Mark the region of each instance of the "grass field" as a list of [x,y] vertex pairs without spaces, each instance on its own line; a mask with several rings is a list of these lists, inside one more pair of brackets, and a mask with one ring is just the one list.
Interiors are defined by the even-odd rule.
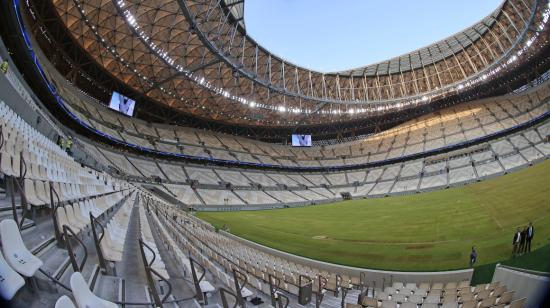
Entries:
[[478,251],[478,265],[487,264],[510,258],[512,237],[516,227],[525,225],[532,220],[536,231],[533,244],[535,249],[550,244],[550,161],[546,161],[535,166],[490,180],[461,187],[413,195],[348,201],[309,207],[259,211],[221,212],[200,212],[196,215],[218,227],[226,224],[230,229],[231,233],[264,245],[287,252],[323,261],[360,267],[397,270],[444,270],[468,267],[468,258],[471,246],[475,245]]

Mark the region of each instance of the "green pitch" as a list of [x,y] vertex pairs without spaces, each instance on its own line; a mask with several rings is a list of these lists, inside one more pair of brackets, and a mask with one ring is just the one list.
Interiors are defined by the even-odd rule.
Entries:
[[228,225],[231,233],[270,247],[298,255],[329,262],[367,268],[420,271],[425,270],[447,270],[467,267],[471,246],[475,245],[478,251],[478,265],[490,263],[510,258],[512,237],[517,226],[524,226],[531,220],[535,227],[534,250],[550,243],[550,160],[532,167],[490,180],[461,187],[405,196],[355,200],[311,207],[258,211],[222,212],[211,213],[199,212],[197,216],[217,226]]

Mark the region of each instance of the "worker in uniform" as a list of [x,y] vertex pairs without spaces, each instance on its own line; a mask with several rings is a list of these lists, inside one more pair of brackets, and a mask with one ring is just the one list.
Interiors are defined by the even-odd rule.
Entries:
[[69,136],[67,140],[66,141],[66,152],[70,155],[72,156],[72,148],[73,142],[72,137]]
[[0,68],[0,72],[1,70],[3,74],[5,74],[9,71],[8,70],[9,65],[7,60],[5,60],[1,63]]

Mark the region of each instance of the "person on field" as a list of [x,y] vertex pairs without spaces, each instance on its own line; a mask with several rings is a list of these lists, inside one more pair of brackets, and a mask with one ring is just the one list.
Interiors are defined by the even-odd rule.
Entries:
[[526,248],[527,231],[527,227],[524,227],[522,231],[521,232],[521,238],[520,249],[520,253],[521,255],[525,252]]
[[470,267],[474,267],[473,266],[475,263],[477,259],[477,251],[475,250],[475,246],[473,246],[471,251],[470,258]]
[[527,228],[526,241],[526,251],[530,252],[531,250],[531,242],[534,236],[534,228],[531,222],[529,222],[529,224]]
[[514,233],[513,244],[513,257],[515,257],[519,252],[520,245],[521,241],[521,232],[519,227],[518,227],[515,234]]

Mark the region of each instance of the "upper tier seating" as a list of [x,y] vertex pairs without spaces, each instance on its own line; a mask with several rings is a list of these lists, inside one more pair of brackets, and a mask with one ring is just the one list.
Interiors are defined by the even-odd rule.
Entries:
[[[197,209],[222,209],[226,207],[258,209],[264,206],[304,205],[343,199],[341,194],[349,193],[353,197],[373,197],[416,192],[469,183],[503,174],[527,166],[550,156],[550,145],[544,141],[542,136],[550,126],[550,121],[547,120],[528,129],[484,143],[433,156],[376,167],[349,171],[315,172],[287,172],[245,169],[237,171],[233,168],[217,166],[207,166],[160,160],[154,162],[122,154],[84,142],[86,148],[117,161],[133,161],[140,164],[160,166],[169,176],[161,179],[163,183],[162,190],[166,190],[184,204]],[[152,173],[138,177],[156,185],[158,179]],[[124,167],[118,166],[121,172],[131,175],[132,171],[123,168],[134,168],[133,165]]]
[[[62,85],[60,94],[72,98],[66,100],[71,111],[88,122],[93,122],[97,128],[122,140],[117,132],[99,123],[104,122],[115,126],[118,130],[125,131],[124,138],[127,142],[145,147],[169,152],[180,153],[176,144],[182,148],[183,154],[225,160],[274,165],[310,167],[352,165],[362,163],[382,161],[458,144],[499,132],[527,122],[550,111],[550,82],[546,82],[534,88],[521,93],[479,100],[450,107],[412,120],[385,131],[365,137],[359,140],[309,149],[297,149],[275,144],[270,144],[244,138],[173,126],[151,124],[138,119],[128,119],[100,105],[92,98],[78,97],[72,94],[76,90],[62,79],[57,82]],[[513,149],[506,142],[495,145],[495,151],[498,155],[505,154]],[[162,136],[157,135],[156,131],[162,131]],[[149,140],[154,139],[154,147]],[[137,133],[132,127],[138,127]]]

